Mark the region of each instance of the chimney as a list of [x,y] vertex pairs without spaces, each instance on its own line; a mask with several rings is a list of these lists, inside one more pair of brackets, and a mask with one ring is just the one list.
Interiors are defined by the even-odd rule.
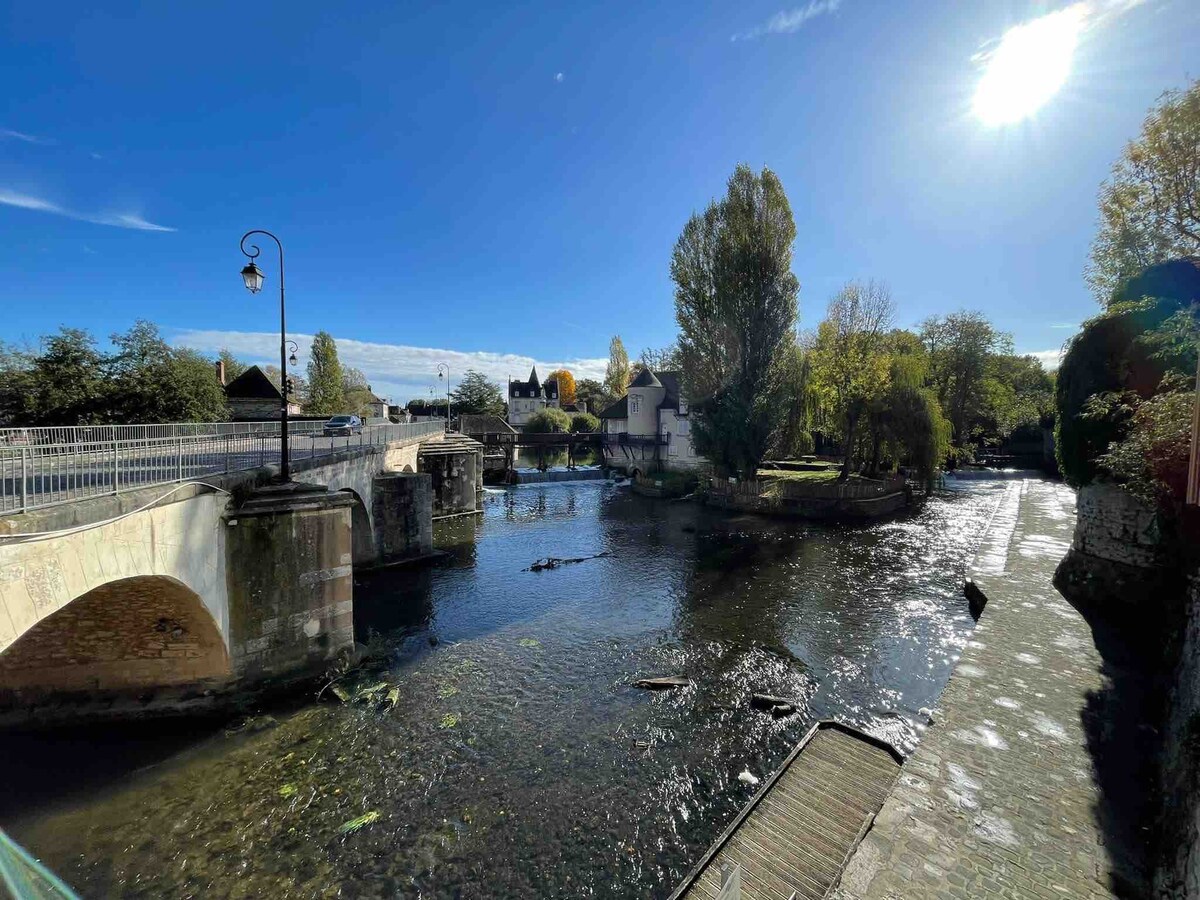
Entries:
[[225,365],[223,360],[217,360],[215,364],[216,377],[220,385],[224,387],[226,383]]

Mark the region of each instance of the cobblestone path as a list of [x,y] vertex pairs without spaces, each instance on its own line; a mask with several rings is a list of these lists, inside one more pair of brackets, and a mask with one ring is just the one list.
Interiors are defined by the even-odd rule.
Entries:
[[1095,763],[1097,697],[1111,694],[1110,671],[1096,649],[1088,624],[1050,584],[1054,568],[1069,547],[1074,521],[1074,493],[1062,485],[1036,480],[1011,482],[976,561],[975,579],[989,599],[982,617],[942,697],[934,720],[864,841],[851,859],[835,896],[844,900],[909,900],[913,898],[1099,898],[1137,896],[1137,878],[1129,875],[1128,835],[1116,835],[1106,820],[1102,773]]

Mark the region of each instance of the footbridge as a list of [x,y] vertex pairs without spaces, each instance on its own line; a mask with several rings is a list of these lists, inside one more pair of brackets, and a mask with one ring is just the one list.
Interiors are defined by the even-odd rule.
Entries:
[[311,675],[353,646],[353,571],[427,555],[432,547],[432,515],[474,511],[481,486],[482,447],[462,436],[448,435],[442,421],[366,427],[362,433],[334,439],[304,431],[289,440],[292,482],[278,485],[279,432],[272,422],[255,427],[131,426],[64,435],[34,429],[0,431],[0,722],[181,711]]

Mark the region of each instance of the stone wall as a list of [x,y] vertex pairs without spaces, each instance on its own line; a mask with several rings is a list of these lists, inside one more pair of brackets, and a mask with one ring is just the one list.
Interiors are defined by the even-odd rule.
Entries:
[[1161,773],[1162,803],[1160,845],[1163,849],[1160,864],[1155,876],[1155,893],[1157,897],[1200,898],[1200,582],[1193,576],[1186,591],[1185,624],[1179,659],[1169,690],[1167,715],[1162,737]]
[[30,702],[34,697],[62,691],[110,691],[194,683],[213,679],[220,680],[230,674],[229,657],[216,623],[195,594],[175,580],[157,576],[127,578],[97,587],[34,626],[0,657],[0,692],[14,691],[22,702]]
[[433,548],[432,523],[432,480],[429,474],[389,473],[375,478],[373,518],[375,533],[375,542],[381,563],[389,563],[430,553]]
[[1161,564],[1163,557],[1163,538],[1155,509],[1118,486],[1107,484],[1092,484],[1081,488],[1077,495],[1077,518],[1073,541],[1073,549],[1091,556],[1122,564],[1140,567],[1149,567]]

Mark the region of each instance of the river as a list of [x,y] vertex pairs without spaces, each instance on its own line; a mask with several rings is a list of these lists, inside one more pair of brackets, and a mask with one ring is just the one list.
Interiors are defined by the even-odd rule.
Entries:
[[[814,719],[837,716],[910,750],[920,738],[920,707],[933,706],[972,627],[961,589],[964,573],[1004,485],[981,480],[938,494],[912,515],[870,526],[838,527],[718,513],[691,504],[649,500],[606,482],[548,483],[487,492],[484,516],[439,523],[436,537],[453,561],[425,571],[388,570],[356,578],[356,611],[382,659],[347,682],[384,685],[395,704],[341,703],[330,695],[270,708],[242,722],[153,724],[5,739],[6,796],[0,799],[0,823],[86,897],[664,897],[754,791],[737,774],[768,775]],[[748,706],[751,690],[796,698],[801,713],[777,720]],[[693,679],[686,689],[652,693],[630,686],[637,678],[677,674]],[[583,557],[609,554],[545,571],[527,570],[540,557]],[[364,814],[369,821],[358,830],[340,828]]]

